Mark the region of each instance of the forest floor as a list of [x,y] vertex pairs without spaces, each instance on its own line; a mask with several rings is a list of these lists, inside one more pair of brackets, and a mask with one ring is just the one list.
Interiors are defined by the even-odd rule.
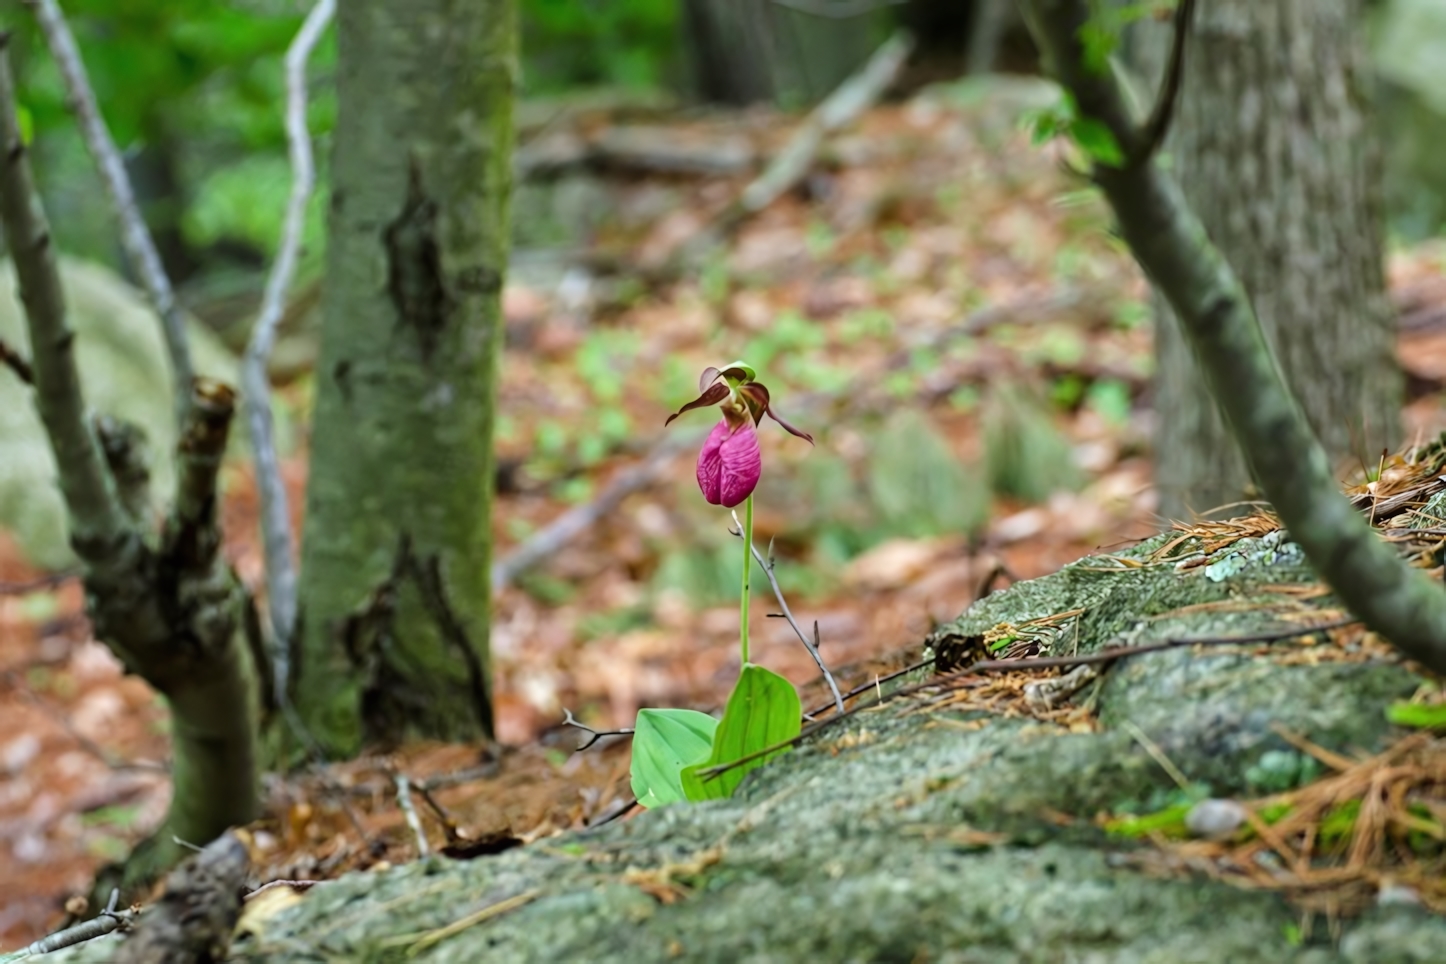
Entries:
[[[830,140],[803,184],[729,232],[721,248],[679,274],[669,270],[690,239],[715,226],[756,169],[753,160],[710,172],[622,163],[553,181],[549,197],[606,189],[609,211],[590,228],[587,256],[555,277],[521,259],[505,295],[508,330],[499,431],[498,559],[653,457],[668,413],[692,397],[703,367],[741,357],[759,368],[781,414],[815,434],[816,447],[764,427],[765,479],[758,492],[758,543],[774,542],[780,579],[802,624],[818,623],[824,657],[851,686],[903,665],[932,626],[955,617],[993,584],[1044,575],[1083,555],[1158,531],[1150,473],[1152,355],[1145,284],[1113,239],[1099,201],[1067,177],[1054,146],[1032,146],[1015,106],[992,107],[954,90],[877,108]],[[425,788],[416,801],[432,848],[495,850],[619,815],[631,800],[625,739],[573,753],[584,733],[561,725],[566,711],[598,730],[629,726],[639,706],[719,707],[736,674],[738,541],[726,532],[731,520],[698,497],[688,448],[665,460],[655,480],[498,591],[492,640],[500,761],[471,746],[421,745],[266,779],[267,819],[253,829],[271,878],[317,879],[417,854],[396,791],[399,774]],[[42,935],[103,862],[117,858],[161,821],[168,799],[166,709],[90,635],[76,579],[35,571],[0,533],[0,950]],[[1407,438],[1426,439],[1446,428],[1446,249],[1430,246],[1392,254],[1390,276],[1408,379]],[[649,138],[713,159],[780,151],[798,119],[754,112],[632,124],[592,113],[543,126],[523,144],[542,155],[553,141]],[[226,471],[226,554],[251,586],[262,580],[254,485],[240,461]],[[820,702],[816,668],[783,619],[755,619],[754,658],[805,686],[805,705]],[[307,459],[303,441],[285,464],[295,506],[301,506]],[[712,416],[693,412],[666,432],[701,433]],[[304,415],[310,390],[304,376],[287,388],[287,399]]]

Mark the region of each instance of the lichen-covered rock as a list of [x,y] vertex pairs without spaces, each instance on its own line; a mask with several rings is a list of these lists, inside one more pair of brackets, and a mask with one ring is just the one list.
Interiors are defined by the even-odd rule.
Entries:
[[[137,424],[147,436],[154,504],[162,506],[175,478],[171,456],[175,435],[169,365],[158,319],[140,293],[108,269],[96,264],[62,257],[60,269],[72,327],[76,334],[76,354],[88,403],[93,411]],[[13,533],[27,557],[40,566],[59,569],[71,560],[63,505],[57,484],[54,459],[29,390],[7,370],[0,370],[0,528]],[[0,339],[30,357],[29,341],[12,270],[7,262],[0,269]],[[193,361],[198,373],[236,384],[236,362],[214,337],[199,324],[189,325]]]
[[[1271,725],[1277,723],[1338,752],[1376,749],[1393,736],[1382,710],[1421,681],[1392,660],[1342,653],[1310,661],[1277,659],[1299,643],[1269,647],[1178,648],[1118,662],[1076,700],[1094,700],[1101,725],[1093,732],[900,694],[884,706],[862,712],[750,775],[733,798],[708,804],[667,806],[622,822],[462,864],[438,858],[316,886],[288,908],[244,920],[233,960],[273,962],[664,962],[925,961],[966,962],[1422,962],[1439,960],[1446,945],[1446,920],[1391,900],[1343,923],[1337,940],[1323,923],[1303,935],[1300,912],[1278,896],[1160,870],[1151,846],[1104,833],[1095,817],[1168,799],[1180,775],[1217,799],[1277,789],[1309,779],[1313,772]],[[1312,579],[1288,541],[1244,540],[1189,569],[1146,561],[1163,537],[1126,554],[1128,566],[1097,556],[984,599],[932,640],[1079,609],[1078,630],[1065,619],[1043,639],[1047,652],[1274,629],[1301,594],[1280,592]],[[1232,554],[1244,561],[1221,580],[1206,576],[1206,567]],[[104,946],[61,959],[104,961]]]

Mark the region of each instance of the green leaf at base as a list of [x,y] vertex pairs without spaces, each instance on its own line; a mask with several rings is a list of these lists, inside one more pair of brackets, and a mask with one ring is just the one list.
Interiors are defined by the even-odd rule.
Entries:
[[707,759],[719,721],[704,713],[685,709],[643,709],[638,712],[632,744],[631,787],[640,805],[650,808],[687,799],[680,779],[683,768]]
[[772,746],[795,738],[801,730],[801,703],[794,687],[788,680],[760,666],[749,664],[744,666],[713,740],[712,751],[706,760],[684,768],[681,773],[682,785],[688,799],[695,801],[726,798],[731,795],[747,773],[785,752],[786,747],[748,761],[712,777],[701,777],[700,771],[739,760]]
[[1419,704],[1402,701],[1396,701],[1387,708],[1386,716],[1390,722],[1400,726],[1421,729],[1446,730],[1446,704]]

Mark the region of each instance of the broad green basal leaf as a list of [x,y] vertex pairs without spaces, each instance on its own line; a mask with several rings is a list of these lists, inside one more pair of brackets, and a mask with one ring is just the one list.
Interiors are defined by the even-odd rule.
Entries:
[[642,709],[637,716],[632,746],[631,787],[640,804],[647,809],[686,799],[680,776],[682,768],[707,759],[719,721],[706,714],[688,709]]
[[726,798],[731,795],[747,773],[785,752],[786,747],[752,759],[711,778],[700,776],[701,771],[742,759],[769,747],[793,739],[801,730],[801,703],[794,687],[788,680],[760,666],[749,664],[744,666],[713,740],[712,750],[706,761],[682,769],[682,785],[688,799],[695,801]]

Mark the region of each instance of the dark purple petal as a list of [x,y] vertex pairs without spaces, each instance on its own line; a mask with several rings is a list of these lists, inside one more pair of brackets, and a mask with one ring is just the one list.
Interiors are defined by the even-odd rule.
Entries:
[[[810,434],[797,428],[776,414],[771,407],[770,393],[762,383],[753,383],[745,386],[740,386],[739,391],[749,399],[751,409],[756,413],[765,413],[776,421],[787,431],[797,437],[803,438],[813,444],[814,440]],[[761,422],[761,414],[756,414],[755,418]]]
[[722,383],[717,383],[708,388],[698,397],[683,406],[676,412],[669,416],[665,422],[665,426],[685,412],[718,404],[728,397],[730,390],[729,385]]
[[780,417],[769,407],[764,410],[765,412],[791,434],[806,440],[812,445],[814,440],[811,434],[799,429]]
[[731,508],[741,504],[754,490],[761,475],[761,453],[754,424],[751,419],[744,419],[737,429],[732,429],[726,417],[715,426],[700,452],[697,467],[697,479],[702,492],[709,503]]

